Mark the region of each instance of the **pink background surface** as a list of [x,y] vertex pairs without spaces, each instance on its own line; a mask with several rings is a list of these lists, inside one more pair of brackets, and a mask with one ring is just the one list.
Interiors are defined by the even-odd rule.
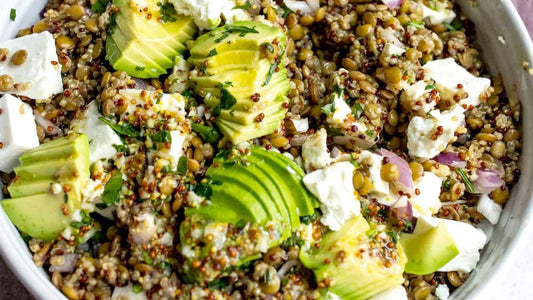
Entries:
[[[32,298],[7,267],[0,257],[0,299],[32,299]],[[529,31],[533,40],[533,0],[511,0],[516,6]],[[515,286],[516,289],[523,289],[524,287]],[[527,277],[529,275],[523,274]],[[0,0],[1,1],[7,1],[5,0]]]

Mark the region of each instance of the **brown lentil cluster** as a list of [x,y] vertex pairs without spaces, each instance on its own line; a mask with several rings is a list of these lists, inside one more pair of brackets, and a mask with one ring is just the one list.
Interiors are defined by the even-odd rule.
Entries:
[[[354,99],[364,107],[357,119],[369,127],[369,132],[362,133],[352,128],[337,128],[343,133],[371,146],[375,145],[404,154],[407,142],[406,133],[410,113],[417,110],[421,103],[407,103],[401,93],[404,84],[425,78],[420,65],[434,59],[452,57],[477,77],[485,74],[479,52],[473,45],[474,31],[470,22],[461,16],[462,29],[450,31],[444,24],[427,27],[404,26],[409,22],[422,22],[422,8],[416,1],[405,0],[399,9],[393,10],[381,2],[364,0],[321,0],[319,9],[312,15],[303,15],[283,9],[283,5],[270,0],[254,0],[248,13],[260,15],[286,31],[289,38],[286,64],[291,82],[289,112],[279,131],[254,141],[269,149],[273,147],[299,158],[303,139],[327,124],[321,108],[327,104],[338,88],[344,89],[346,98]],[[114,221],[99,219],[79,230],[79,238],[92,231],[98,237],[82,243],[61,238],[53,243],[30,239],[29,244],[35,263],[49,271],[52,283],[70,299],[110,299],[114,288],[133,285],[134,290],[144,291],[150,299],[190,298],[195,299],[264,299],[268,294],[280,299],[316,299],[328,282],[315,282],[311,273],[298,262],[299,244],[296,238],[266,252],[260,259],[230,271],[228,278],[207,286],[197,286],[182,277],[181,263],[183,259],[177,250],[178,242],[177,229],[183,217],[183,206],[197,205],[187,198],[187,185],[201,181],[217,150],[192,132],[186,152],[188,176],[169,176],[164,174],[159,166],[148,166],[147,149],[140,145],[137,152],[122,157],[129,192],[117,209]],[[48,121],[47,126],[38,125],[38,135],[41,142],[63,135],[69,130],[71,121],[82,113],[91,100],[97,100],[106,116],[123,114],[128,105],[120,95],[120,90],[138,87],[154,92],[166,92],[175,88],[165,77],[146,81],[133,80],[126,73],[112,70],[105,61],[106,27],[115,8],[111,5],[101,14],[90,11],[93,0],[49,0],[41,21],[19,33],[23,35],[49,30],[55,37],[65,90],[62,94],[30,104]],[[467,107],[465,130],[447,150],[458,152],[467,163],[465,171],[472,172],[479,168],[503,168],[505,185],[489,195],[499,204],[505,204],[509,197],[509,190],[520,174],[517,163],[520,153],[520,109],[518,100],[504,97],[502,81],[496,76],[485,101],[477,107]],[[416,160],[409,163],[415,180],[428,170],[446,178],[440,198],[444,204],[437,216],[476,224],[485,218],[476,211],[477,196],[465,192],[466,187],[460,176],[449,167],[432,160]],[[434,292],[437,284],[447,284],[452,290],[463,284],[469,275],[459,272],[437,273],[423,276],[405,275],[409,299],[436,299]],[[157,235],[160,240],[165,234],[171,238],[168,244],[150,242],[139,245],[133,241],[129,230],[140,222],[138,217],[145,212],[156,212]],[[365,218],[409,232],[415,226],[394,218],[387,206],[362,198]],[[407,46],[405,56],[380,57],[380,53],[391,34]],[[365,171],[357,171],[354,177],[354,187],[360,195],[367,195],[371,184]],[[358,150],[353,143],[337,144],[331,134],[328,138],[328,149]],[[291,119],[309,118],[311,128],[306,132],[297,132]],[[109,178],[108,167],[100,166],[102,173],[93,170],[92,177],[105,183]],[[312,238],[317,241],[326,229],[314,219]],[[54,270],[75,255],[76,263],[72,270]],[[393,164],[386,164],[390,181],[397,180],[398,173]],[[192,122],[213,125],[214,118],[192,117]],[[437,102],[442,109],[451,107],[458,100]],[[12,175],[1,173],[1,181],[7,185],[12,179]],[[8,78],[0,77],[0,88],[11,86]],[[448,1],[449,8],[456,5]],[[16,58],[23,59],[23,53]]]

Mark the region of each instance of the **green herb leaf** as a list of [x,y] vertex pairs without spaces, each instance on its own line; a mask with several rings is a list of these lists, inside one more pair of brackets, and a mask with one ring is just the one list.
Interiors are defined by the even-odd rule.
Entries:
[[160,130],[150,136],[150,137],[153,142],[167,142],[171,143],[172,141],[172,137],[169,131],[165,130]]
[[412,26],[418,29],[423,28],[425,24],[423,21],[409,21],[402,25],[405,26]]
[[459,20],[455,20],[450,23],[444,23],[444,24],[448,31],[457,31],[462,29],[463,27],[463,25],[461,21]]
[[375,136],[375,132],[372,130],[369,130],[365,131],[365,134],[370,137],[374,137]]
[[210,57],[218,54],[216,48],[213,48],[212,51],[211,49],[207,55],[207,57]]
[[364,112],[364,107],[361,103],[357,102],[356,102],[352,110],[352,114],[354,115],[356,119],[360,118]]
[[344,135],[341,128],[327,128],[327,135],[330,136],[340,136]]
[[467,191],[470,193],[474,193],[474,189],[470,180],[467,175],[464,171],[463,169],[458,167],[455,170],[456,173],[459,174],[466,187]]
[[356,170],[360,168],[360,166],[357,160],[353,159],[351,159],[350,162],[353,166],[354,164],[354,166]]
[[236,223],[235,222],[234,227],[240,230],[241,230],[249,223],[245,220],[242,219],[240,220]]
[[312,223],[312,222],[316,220],[320,217],[320,213],[316,210],[315,211],[313,214],[306,216],[304,216],[300,217],[301,222],[304,224],[308,225]]
[[177,169],[177,173],[181,175],[186,175],[188,167],[188,160],[186,156],[181,156],[178,161]]
[[334,93],[339,97],[342,97],[344,93],[344,88],[343,90],[340,86],[336,85],[333,88]]
[[143,289],[141,285],[137,283],[136,282],[133,286],[132,291],[137,294],[143,291]]
[[220,105],[221,109],[230,109],[235,105],[237,101],[236,99],[227,89],[223,88],[222,87],[221,94],[222,92],[221,96]]
[[247,1],[242,5],[236,6],[232,8],[232,10],[239,9],[247,10],[251,8],[252,8],[252,4],[248,1]]
[[432,84],[430,85],[426,85],[425,90],[436,90],[436,86]]
[[162,168],[161,166],[161,173],[170,173],[171,171],[171,167],[168,163],[166,166],[165,164]]
[[206,125],[193,123],[191,126],[192,130],[196,131],[202,138],[205,141],[211,144],[214,144],[218,142],[222,137],[222,136],[218,130],[214,127],[208,126]]
[[207,183],[201,183],[196,186],[195,193],[199,196],[203,197],[206,199],[210,199],[213,193],[212,187]]
[[334,113],[336,108],[335,107],[335,103],[334,101],[321,107],[321,112],[327,115],[328,116],[332,113]]
[[273,46],[271,45],[273,44],[267,43],[263,43],[262,46],[266,48],[270,53],[274,53],[275,50]]
[[219,38],[215,39],[215,42],[218,43],[227,38],[230,34],[235,33],[239,33],[239,36],[243,37],[247,34],[252,33],[259,33],[253,26],[252,28],[240,25],[227,25],[223,28],[225,29],[222,33],[222,34]]
[[11,21],[15,21],[16,17],[16,9],[13,9],[13,7],[10,11],[10,19]]
[[274,62],[270,67],[264,82],[262,86],[267,86],[270,81],[273,75],[276,71],[280,62],[280,58],[279,58],[274,61]]
[[282,8],[283,10],[282,17],[285,18],[291,13],[294,12],[291,9],[286,6],[283,6]]
[[450,190],[451,186],[451,182],[449,178],[447,178],[447,179],[443,181],[442,186],[442,188],[448,191]]
[[110,179],[106,184],[104,188],[104,191],[102,195],[102,201],[109,206],[117,204],[119,201],[122,188],[123,181],[121,172],[117,171]]
[[164,23],[170,22],[174,22],[178,19],[178,15],[174,7],[171,3],[167,2],[163,3],[159,2],[157,5],[159,6],[161,15],[161,21]]
[[142,252],[143,258],[144,260],[147,264],[152,265],[153,261],[148,251],[144,251]]
[[112,128],[117,134],[125,136],[134,137],[140,137],[140,132],[135,129],[132,125],[128,123],[121,125],[113,123],[107,118],[103,117],[99,117],[99,121],[100,120]]
[[227,277],[223,278],[221,278],[208,283],[208,289],[211,290],[221,290],[225,288],[229,285],[229,278]]
[[391,238],[393,242],[394,243],[396,244],[399,240],[399,236],[397,232],[390,230],[392,231],[387,231],[387,236],[388,234]]
[[106,7],[109,2],[109,0],[98,0],[91,6],[91,10],[94,12],[98,13],[102,13],[105,11]]

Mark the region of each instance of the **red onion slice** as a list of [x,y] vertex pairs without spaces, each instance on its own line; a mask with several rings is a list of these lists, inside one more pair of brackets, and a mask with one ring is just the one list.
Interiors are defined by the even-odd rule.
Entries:
[[493,170],[485,170],[477,169],[477,179],[473,183],[474,191],[477,193],[489,193],[502,186],[504,182],[497,173]]
[[295,146],[295,147],[303,145],[307,138],[307,136],[303,135],[304,136],[299,136],[293,137],[290,141],[291,146]]
[[50,121],[45,118],[36,110],[34,110],[34,115],[36,124],[42,127],[45,131],[46,135],[54,135],[63,136],[63,133],[61,129],[60,129],[54,124]]
[[465,168],[466,166],[466,162],[462,160],[458,154],[453,152],[445,152],[441,153],[433,159],[440,163],[448,166],[455,167]]
[[307,15],[313,15],[318,8],[320,7],[319,0],[307,0],[303,1],[291,0],[284,0],[284,4],[291,10],[297,13]]
[[382,0],[382,2],[391,8],[394,9],[398,8],[402,4],[403,0]]
[[412,172],[407,161],[403,159],[394,153],[386,149],[382,148],[376,152],[384,157],[387,157],[390,161],[392,163],[398,167],[400,174],[399,182],[406,188],[410,190],[414,189],[414,185],[412,177]]
[[71,273],[74,271],[79,255],[77,254],[66,254],[62,256],[64,260],[63,264],[52,266],[51,265],[48,271],[53,272],[57,271],[63,273]]

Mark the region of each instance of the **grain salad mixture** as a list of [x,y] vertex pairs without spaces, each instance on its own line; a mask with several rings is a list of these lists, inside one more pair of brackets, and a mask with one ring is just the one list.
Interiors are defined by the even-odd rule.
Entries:
[[54,286],[70,299],[445,299],[468,279],[509,196],[510,189],[521,175],[517,164],[521,149],[519,100],[505,97],[501,78],[488,75],[475,42],[475,28],[451,0],[49,0],[39,22],[19,32],[18,37],[0,44],[0,177],[3,184],[1,206],[27,242],[36,265],[46,269]]

